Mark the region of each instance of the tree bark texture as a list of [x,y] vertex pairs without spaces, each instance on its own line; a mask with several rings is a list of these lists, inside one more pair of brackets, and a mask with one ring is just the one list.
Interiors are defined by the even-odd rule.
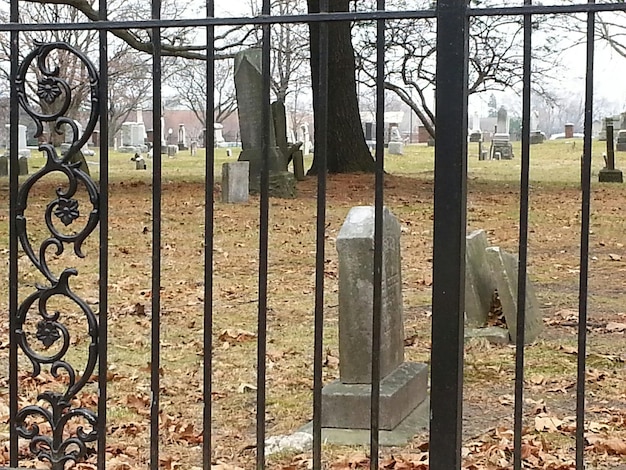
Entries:
[[[329,173],[375,172],[375,162],[366,143],[359,112],[355,74],[355,66],[354,51],[351,39],[351,24],[347,22],[329,22],[328,27],[329,57],[328,62],[328,151],[327,164]],[[311,64],[314,112],[314,128],[319,130],[319,90],[318,81],[320,66],[319,23],[309,23],[310,37]],[[349,0],[330,0],[330,8],[332,12],[349,12]],[[319,13],[319,0],[307,0],[309,13]],[[312,166],[308,174],[318,174],[317,152],[315,153]],[[316,132],[315,139],[319,138]]]

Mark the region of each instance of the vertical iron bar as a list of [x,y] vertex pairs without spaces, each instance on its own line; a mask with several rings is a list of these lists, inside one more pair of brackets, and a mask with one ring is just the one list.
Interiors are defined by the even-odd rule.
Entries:
[[[214,205],[213,190],[215,181],[214,168],[215,161],[214,136],[214,91],[215,87],[214,64],[215,59],[214,46],[215,38],[213,26],[207,26],[206,30],[207,38],[206,88],[207,92],[205,116],[205,147],[206,151],[205,166],[205,214],[204,291],[204,317],[203,394],[204,398],[203,409],[203,470],[211,470],[212,412],[212,354],[213,346],[212,341],[213,319],[213,256],[214,234],[213,224],[214,212]],[[207,0],[206,7],[207,17],[214,17],[214,0]],[[211,136],[211,143],[209,146],[209,136]]]
[[[316,159],[318,159],[317,190],[316,250],[314,341],[314,380],[313,403],[313,470],[321,470],[322,466],[321,446],[322,442],[321,424],[322,412],[322,394],[323,380],[322,376],[323,360],[324,283],[325,261],[326,211],[326,200],[328,129],[327,130],[328,114],[328,50],[329,46],[328,37],[328,23],[324,22],[319,24],[319,48],[318,99],[316,138]],[[328,0],[320,0],[320,12],[328,12]]]
[[437,5],[437,24],[436,107],[436,133],[434,200],[433,265],[431,376],[430,453],[431,470],[448,470],[459,469],[461,465],[462,408],[463,380],[464,305],[467,155],[467,76],[468,52],[468,19],[466,15],[467,0],[438,0]]
[[[107,387],[108,351],[108,245],[109,195],[108,191],[109,179],[109,161],[108,134],[109,130],[108,111],[108,34],[106,30],[101,30],[99,34],[100,52],[99,59],[100,106],[100,135],[99,150],[100,154],[99,209],[100,213],[99,232],[100,243],[99,262],[99,361],[98,388],[99,392],[98,403],[98,455],[97,462],[98,470],[105,470],[106,462]],[[99,0],[99,20],[107,21],[107,0]]]
[[[377,30],[376,43],[376,143],[375,202],[374,243],[373,304],[372,327],[371,401],[370,452],[370,469],[375,470],[379,469],[379,429],[380,399],[380,375],[381,323],[382,291],[383,225],[384,177],[384,110],[385,102],[384,98],[385,52],[385,20],[377,20],[376,25]],[[377,0],[377,10],[385,10],[385,0]]]
[[[152,32],[153,58],[152,70],[153,76],[153,141],[159,140],[158,145],[153,146],[152,213],[152,271],[151,302],[152,313],[151,348],[151,391],[150,414],[150,469],[155,470],[159,469],[159,431],[160,387],[160,341],[161,319],[161,233],[162,185],[161,122],[160,116],[161,112],[161,31],[160,27],[153,27]],[[161,0],[152,0],[152,19],[161,19]]]
[[[16,330],[17,326],[16,317],[18,309],[18,236],[16,221],[17,213],[17,199],[19,183],[18,178],[18,131],[19,109],[16,82],[19,63],[19,37],[17,31],[10,31],[10,116],[9,145],[10,149],[9,158],[10,163],[9,182],[9,203],[10,207],[9,242],[9,318],[10,340],[9,358],[10,420],[10,467],[18,467],[18,437],[16,429],[16,420],[18,408],[18,355]],[[10,0],[10,20],[13,24],[19,22],[18,0]]]
[[[586,365],[587,311],[589,260],[590,207],[591,201],[591,170],[592,144],[591,131],[593,115],[593,90],[595,14],[591,11],[587,16],[587,42],[586,65],[585,110],[582,180],[582,206],[580,264],[579,297],[578,346],[577,378],[576,417],[576,469],[584,470],[584,452],[585,442],[584,438],[585,416]],[[588,3],[593,4],[596,0],[588,0]]]
[[[258,317],[257,368],[257,408],[256,418],[257,470],[265,469],[265,451],[264,447],[265,437],[266,385],[267,308],[268,258],[269,220],[269,165],[270,121],[271,117],[270,108],[270,84],[271,80],[270,53],[271,40],[270,35],[270,24],[263,24],[262,29],[262,115],[263,128],[262,163],[260,185],[260,223],[259,246]],[[270,0],[263,0],[262,15],[270,16]]]
[[[523,411],[524,376],[525,330],[526,284],[528,249],[529,188],[530,144],[530,117],[531,95],[531,62],[532,16],[526,13],[523,18],[524,41],[523,46],[523,92],[521,160],[520,191],[520,205],[518,278],[517,295],[515,378],[514,440],[514,470],[522,470],[522,433]],[[524,0],[524,5],[530,5],[532,0]]]

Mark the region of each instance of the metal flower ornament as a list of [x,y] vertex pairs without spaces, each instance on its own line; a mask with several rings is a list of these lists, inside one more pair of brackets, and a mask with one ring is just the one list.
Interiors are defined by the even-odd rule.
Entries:
[[[40,391],[36,403],[22,407],[11,424],[19,437],[30,441],[29,448],[33,456],[50,463],[52,469],[61,470],[66,464],[84,459],[88,452],[88,444],[97,440],[97,416],[94,410],[75,406],[72,400],[90,381],[98,360],[99,323],[95,313],[86,302],[73,291],[69,280],[79,272],[70,266],[54,273],[48,262],[50,256],[59,257],[68,245],[72,246],[75,255],[83,259],[82,244],[96,228],[100,219],[98,186],[73,158],[87,142],[95,128],[99,114],[99,78],[96,68],[82,53],[65,42],[38,44],[20,65],[15,84],[20,105],[32,118],[36,126],[35,138],[43,135],[44,123],[51,123],[58,132],[65,126],[71,128],[73,138],[65,155],[59,156],[53,144],[44,144],[39,147],[46,157],[45,165],[19,187],[15,225],[21,247],[33,266],[45,279],[44,283],[36,285],[35,290],[20,301],[17,311],[13,311],[15,329],[14,333],[19,348],[32,364],[32,376],[38,376],[44,367],[56,381],[46,390]],[[61,77],[59,67],[53,64],[58,52],[74,55],[79,58],[87,72],[90,89],[90,116],[84,132],[80,136],[75,122],[66,115],[72,99],[72,79]],[[32,188],[45,177],[52,174],[61,175],[65,181],[48,204],[43,215],[47,236],[37,247],[29,228],[26,212]],[[25,88],[26,81],[33,76],[32,69],[37,68],[38,79],[36,94],[41,102],[47,103],[55,111],[48,114],[41,111],[43,107],[31,102]],[[88,335],[87,357],[77,365],[79,355],[69,354],[76,334]],[[78,189],[86,190],[91,207],[81,208],[76,197]],[[76,327],[76,310],[84,323],[85,328]],[[58,305],[66,306],[72,312],[59,310]],[[81,228],[73,226],[84,218]],[[72,322],[67,321],[71,312]]]

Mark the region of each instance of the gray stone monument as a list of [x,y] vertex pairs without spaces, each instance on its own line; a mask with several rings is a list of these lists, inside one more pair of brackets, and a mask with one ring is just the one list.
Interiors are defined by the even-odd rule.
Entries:
[[490,157],[493,159],[512,159],[513,157],[512,145],[510,141],[508,112],[503,106],[498,110],[497,117],[497,124],[495,132],[492,138],[490,153]]
[[224,163],[222,167],[222,187],[221,185],[222,202],[227,203],[244,203],[248,202],[249,192],[249,161],[239,161]]
[[[498,293],[511,341],[515,341],[517,329],[517,301],[518,279],[518,257],[505,252],[498,247],[489,247],[486,251],[488,260]],[[526,286],[525,307],[525,343],[531,343],[537,338],[543,327],[539,306],[532,284],[527,278]]]
[[[337,247],[339,258],[339,339],[340,379],[324,387],[322,394],[322,428],[368,429],[370,425],[372,346],[374,235],[374,207],[360,206],[351,209],[337,237]],[[400,224],[386,207],[383,213],[383,254],[380,368],[381,374],[380,393],[380,430],[393,430],[422,403],[427,394],[428,367],[424,364],[404,362],[403,341],[404,337],[400,245]]]
[[465,290],[465,322],[468,327],[480,327],[485,326],[491,306],[491,300],[496,289],[495,283],[491,275],[491,271],[486,257],[486,250],[488,247],[488,241],[484,230],[476,230],[466,237],[466,267]]
[[2,155],[4,156],[0,156],[0,177],[4,177],[8,176],[8,166],[9,158],[10,157]]
[[[261,49],[257,48],[253,48],[238,52],[235,58],[234,74],[242,149],[238,161],[250,161],[249,175],[250,179],[250,191],[259,193],[260,187],[260,180],[263,164],[263,130],[262,113],[263,101],[269,97],[263,97],[262,82]],[[292,174],[287,171],[287,160],[276,144],[274,124],[270,109],[269,123],[270,131],[268,147],[269,157],[270,185],[270,195],[280,197],[295,197],[295,180]]]
[[606,140],[607,150],[605,158],[605,167],[600,170],[598,174],[599,182],[608,182],[623,183],[623,175],[621,170],[615,168],[614,140],[613,137],[614,124],[612,119],[607,118],[605,126],[606,128]]
[[388,150],[390,154],[395,155],[403,155],[403,144],[401,135],[397,126],[393,126],[390,130],[390,140],[388,144]]

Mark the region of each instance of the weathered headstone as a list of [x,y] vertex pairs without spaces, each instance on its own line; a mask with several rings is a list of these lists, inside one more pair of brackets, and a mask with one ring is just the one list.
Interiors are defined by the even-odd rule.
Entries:
[[[322,426],[331,428],[366,429],[370,426],[372,347],[374,236],[374,207],[362,206],[351,209],[337,237],[337,247],[339,258],[339,339],[340,379],[324,387],[322,394]],[[386,207],[383,212],[383,243],[380,369],[381,373],[380,428],[384,430],[392,430],[420,404],[426,396],[428,369],[426,365],[404,362],[403,342],[404,338],[400,246],[400,223]]]
[[178,146],[176,145],[167,145],[167,153],[168,157],[173,158],[175,157],[178,151]]
[[179,124],[178,133],[178,140],[177,144],[179,150],[185,150],[187,149],[187,145],[186,130],[183,122]]
[[143,157],[139,156],[139,157],[135,159],[135,169],[138,170],[146,170],[146,163]]
[[626,129],[623,129],[618,131],[616,142],[616,151],[620,151],[621,152],[626,151]]
[[[517,330],[517,304],[518,282],[518,257],[508,253],[498,247],[490,247],[486,249],[487,257],[496,286],[511,341],[515,341]],[[525,308],[525,343],[531,343],[536,339],[543,327],[539,305],[532,285],[528,279],[526,283]]]
[[222,202],[227,203],[244,203],[248,202],[249,192],[249,161],[232,162],[224,163],[222,167],[222,183],[221,187],[222,193]]
[[403,155],[403,144],[401,135],[397,126],[392,126],[390,130],[390,140],[388,144],[388,150],[390,154],[395,155]]
[[508,111],[502,106],[497,113],[497,124],[495,132],[492,138],[490,153],[490,157],[493,159],[513,159],[513,154],[512,145],[510,141]]
[[488,241],[484,230],[477,230],[466,236],[466,265],[465,288],[465,322],[468,327],[480,327],[484,326],[487,320],[491,305],[491,300],[496,288],[486,256],[486,250],[488,247]]
[[606,158],[606,166],[600,170],[598,176],[600,182],[614,182],[623,183],[623,175],[621,170],[615,168],[614,142],[613,135],[614,124],[612,119],[606,119],[606,143],[607,147]]
[[28,157],[22,156],[21,155],[18,159],[18,175],[28,175],[29,172]]
[[[242,150],[238,161],[250,161],[250,190],[257,193],[260,189],[260,180],[263,164],[263,133],[264,127],[262,111],[264,100],[268,98],[263,96],[261,57],[261,48],[252,48],[239,52],[235,57],[235,69],[234,73]],[[295,192],[295,179],[287,170],[287,161],[276,144],[274,124],[270,109],[269,124],[270,129],[268,145],[270,179],[280,183],[274,184],[270,181],[270,195],[281,197],[292,197]],[[282,175],[278,173],[285,173],[288,175]]]
[[9,157],[7,156],[0,156],[0,177],[8,176],[8,167]]
[[302,150],[298,150],[293,153],[293,163],[294,175],[297,181],[301,181],[307,178],[306,177],[304,169],[304,165],[303,156]]

